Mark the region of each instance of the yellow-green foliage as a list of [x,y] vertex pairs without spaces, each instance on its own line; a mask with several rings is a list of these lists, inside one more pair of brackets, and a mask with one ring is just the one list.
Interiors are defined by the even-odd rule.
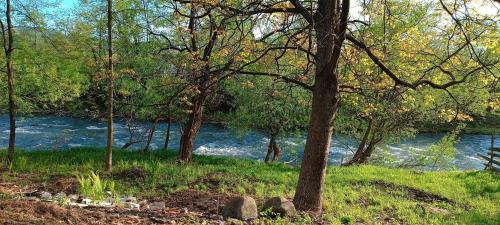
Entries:
[[88,176],[83,176],[77,175],[77,179],[79,184],[79,190],[80,194],[93,200],[101,200],[105,199],[107,195],[107,191],[111,192],[114,197],[116,194],[115,189],[115,185],[114,181],[102,181],[99,175],[95,174],[92,170]]

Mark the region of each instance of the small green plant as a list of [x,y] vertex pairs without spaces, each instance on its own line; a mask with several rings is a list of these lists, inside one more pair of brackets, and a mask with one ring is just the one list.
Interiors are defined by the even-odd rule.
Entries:
[[268,208],[264,210],[259,213],[261,215],[259,216],[270,218],[275,218],[279,215],[277,214],[272,211],[272,207],[270,208]]
[[340,222],[343,224],[350,224],[352,222],[352,218],[349,216],[345,215],[344,217],[343,215],[340,219]]
[[115,185],[114,181],[104,181],[96,174],[92,171],[89,176],[76,176],[79,183],[79,190],[80,194],[84,196],[92,199],[98,201],[105,199],[107,196],[107,191],[111,192],[112,196],[117,196],[115,189]]

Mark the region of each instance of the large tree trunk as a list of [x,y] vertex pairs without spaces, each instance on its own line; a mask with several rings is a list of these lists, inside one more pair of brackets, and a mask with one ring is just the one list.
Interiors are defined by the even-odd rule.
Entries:
[[2,32],[2,43],[6,57],[7,80],[8,94],[9,120],[9,139],[7,155],[6,159],[7,163],[5,166],[12,164],[15,147],[16,131],[16,112],[14,84],[13,63],[12,57],[14,40],[13,35],[13,27],[11,15],[11,4],[10,0],[6,0],[6,10],[7,30],[2,22],[1,24]]
[[327,166],[328,154],[333,132],[333,123],[338,108],[340,95],[337,72],[338,61],[345,36],[349,6],[349,0],[342,0],[342,6],[337,6],[338,1],[324,0],[318,1],[318,10],[314,16],[316,36],[317,45],[315,81],[313,92],[312,108],[307,138],[299,179],[294,198],[294,203],[298,210],[311,211],[317,213],[321,212],[322,208],[322,196]]
[[169,112],[167,127],[165,141],[164,145],[163,150],[167,151],[168,149],[168,147],[170,139],[170,135],[172,119],[170,116],[170,114]]
[[112,19],[113,21],[112,12],[112,0],[108,0],[107,3],[108,7],[107,8],[107,16],[108,22],[107,20],[108,38],[108,77],[109,81],[108,86],[108,105],[107,109],[108,113],[107,134],[107,156],[106,161],[105,170],[109,172],[112,171],[112,159],[113,137],[113,94],[114,90],[113,79],[113,60],[112,37]]
[[188,121],[182,129],[178,159],[186,163],[192,163],[193,146],[197,133],[200,127],[202,122],[203,106],[205,102],[206,97],[204,93],[200,93],[200,94],[194,97],[194,102],[193,100],[191,110]]

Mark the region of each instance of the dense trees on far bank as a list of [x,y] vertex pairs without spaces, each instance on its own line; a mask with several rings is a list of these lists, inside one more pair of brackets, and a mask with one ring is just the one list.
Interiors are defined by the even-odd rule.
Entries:
[[[58,109],[70,113],[90,115],[108,120],[108,137],[106,170],[112,170],[113,115],[125,118],[131,130],[130,145],[134,144],[134,120],[147,120],[153,123],[148,133],[140,136],[150,142],[158,123],[175,121],[181,124],[181,136],[178,160],[189,164],[192,160],[193,146],[199,129],[206,118],[219,119],[237,131],[258,130],[270,138],[266,161],[277,161],[283,149],[277,144],[281,134],[307,130],[307,139],[294,201],[298,209],[319,212],[322,207],[322,195],[329,149],[334,131],[349,134],[359,141],[358,146],[347,165],[367,163],[381,143],[413,135],[421,124],[454,123],[473,120],[472,114],[498,113],[500,101],[496,94],[500,62],[498,14],[478,12],[477,6],[465,2],[440,0],[431,2],[387,1],[356,2],[348,0],[288,1],[180,1],[158,0],[91,1],[81,1],[79,8],[70,15],[52,18],[42,13],[57,10],[31,1],[17,1],[12,10],[8,0],[1,18],[4,52],[0,61],[4,66],[0,86],[0,113],[9,111],[11,122],[11,136],[14,141],[16,109],[24,113]],[[9,153],[14,150],[14,142],[9,143]],[[165,148],[170,140],[167,133]]]

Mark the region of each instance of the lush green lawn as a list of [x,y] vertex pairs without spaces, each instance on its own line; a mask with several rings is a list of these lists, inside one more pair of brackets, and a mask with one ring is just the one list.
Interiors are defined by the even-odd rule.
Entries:
[[[390,223],[417,224],[500,224],[500,180],[498,175],[492,173],[479,171],[453,172],[421,172],[399,169],[392,169],[370,166],[358,167],[329,167],[324,194],[325,198],[323,218],[333,224],[361,222],[368,224]],[[114,155],[114,171],[118,172],[140,167],[148,175],[140,180],[121,179],[102,172],[105,151],[101,149],[75,149],[64,151],[18,151],[12,166],[13,173],[3,173],[3,180],[15,180],[16,174],[36,174],[40,180],[47,179],[54,175],[60,175],[74,177],[95,171],[105,180],[114,179],[117,191],[122,194],[130,194],[143,198],[160,197],[181,190],[190,189],[211,190],[215,189],[221,192],[248,194],[260,200],[280,194],[292,199],[299,170],[283,164],[267,165],[257,161],[205,156],[196,156],[192,165],[177,165],[174,153],[156,152],[146,155],[136,152],[115,150]],[[447,212],[432,212],[435,208],[447,210]],[[6,155],[4,149],[0,154],[2,158]],[[18,179],[15,182],[29,182]],[[436,197],[442,201],[433,201]],[[205,182],[208,178],[213,182]]]

